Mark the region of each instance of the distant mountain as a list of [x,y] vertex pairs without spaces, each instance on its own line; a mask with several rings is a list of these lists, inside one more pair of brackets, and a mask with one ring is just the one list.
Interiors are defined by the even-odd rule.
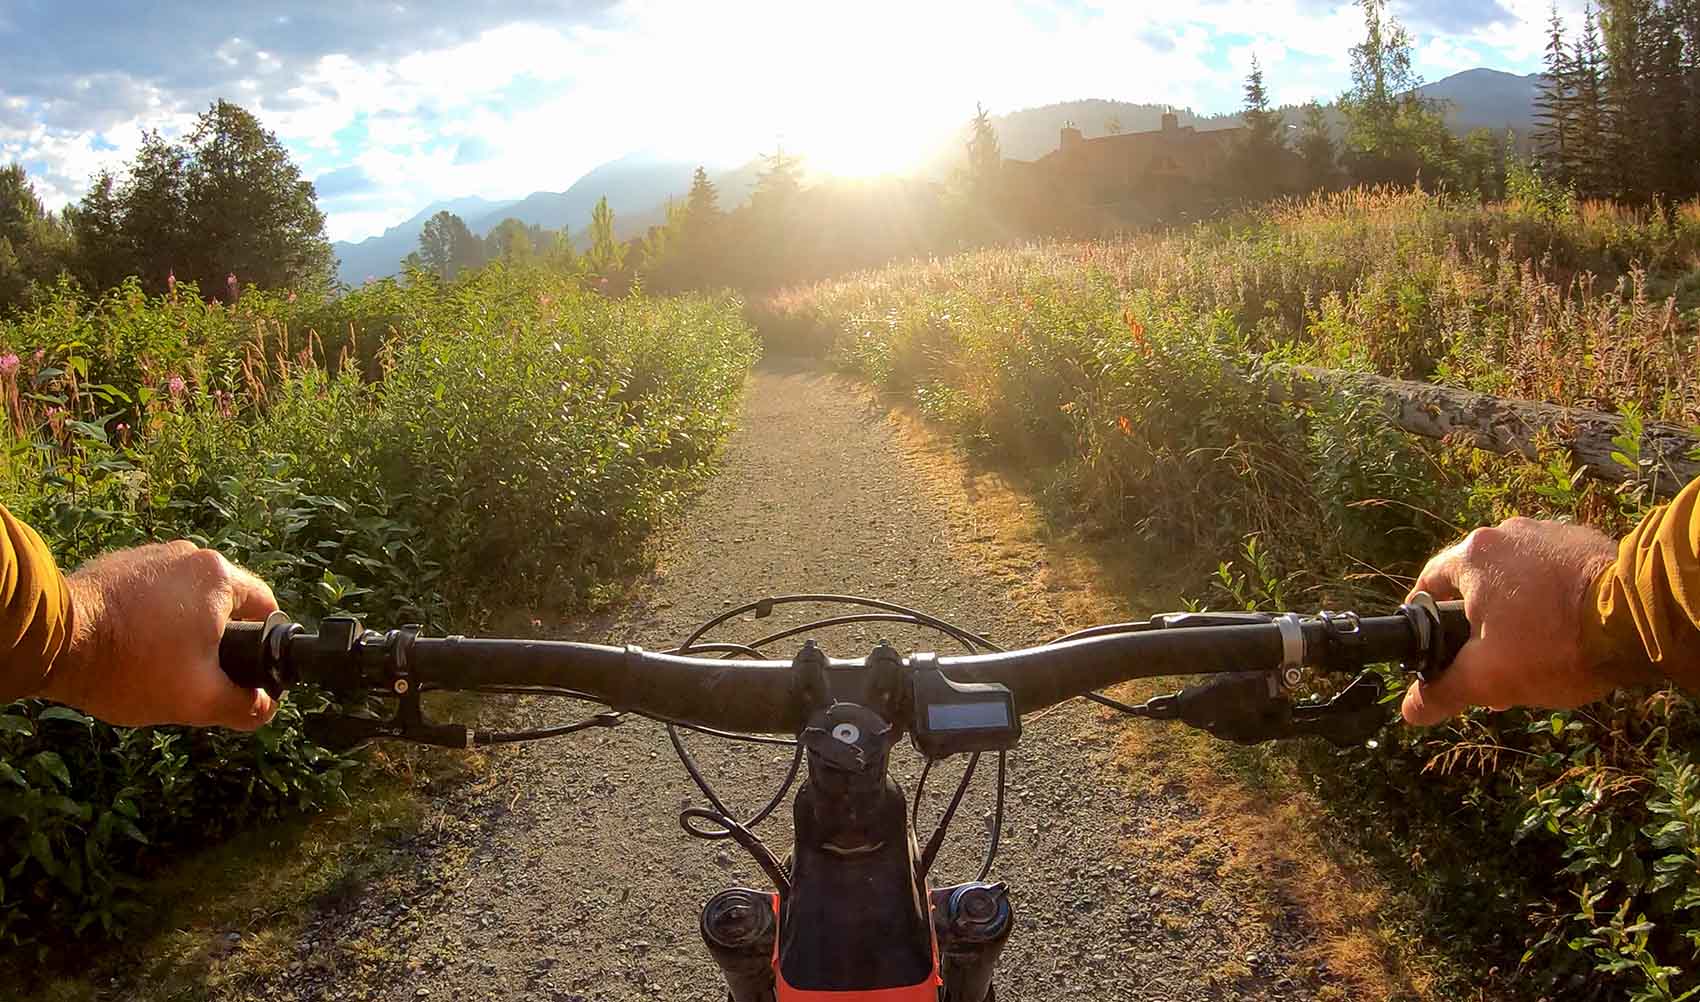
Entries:
[[[626,240],[666,220],[666,202],[688,193],[697,163],[659,158],[649,153],[635,153],[598,166],[562,192],[537,191],[522,199],[494,202],[474,197],[433,204],[405,222],[359,243],[338,242],[332,247],[340,262],[339,279],[349,285],[395,274],[406,255],[416,250],[423,225],[434,214],[445,209],[459,215],[473,232],[483,237],[507,217],[553,230],[566,227],[574,243],[584,247],[591,215],[598,199],[606,196],[615,216],[616,237]],[[745,201],[757,175],[754,164],[730,170],[709,171],[718,188],[722,207],[729,209]]]
[[586,226],[597,201],[604,196],[616,215],[649,209],[669,197],[687,192],[697,163],[662,159],[651,154],[637,153],[597,166],[562,192],[536,192],[498,211],[467,221],[473,231],[483,234],[509,216],[548,229],[568,228],[575,232]]
[[1525,133],[1535,127],[1535,105],[1543,74],[1518,75],[1486,68],[1477,68],[1458,73],[1419,88],[1419,92],[1427,97],[1447,102],[1447,120],[1453,131],[1464,132],[1481,127],[1498,130],[1511,128]]
[[339,261],[338,278],[346,284],[357,285],[371,278],[385,277],[397,273],[403,258],[418,247],[419,236],[425,222],[437,212],[447,210],[465,218],[470,214],[480,216],[499,211],[513,202],[492,201],[477,197],[467,197],[431,204],[411,218],[386,230],[382,234],[357,242],[337,242],[333,244],[333,252]]
[[[698,163],[645,153],[635,153],[596,167],[562,192],[535,192],[520,200],[493,202],[473,197],[437,203],[381,235],[356,243],[338,243],[332,246],[340,261],[339,277],[349,285],[396,273],[404,256],[417,249],[419,233],[428,217],[445,208],[460,215],[473,231],[483,236],[508,216],[553,230],[566,226],[576,245],[583,246],[591,213],[598,198],[606,196],[615,214],[616,236],[628,240],[665,221],[667,201],[685,196]],[[1004,157],[1032,161],[1058,148],[1061,128],[1072,123],[1088,138],[1109,134],[1112,124],[1124,133],[1158,129],[1166,105],[1091,99],[1035,107],[992,117]],[[1425,96],[1445,102],[1448,125],[1459,134],[1476,128],[1532,130],[1540,74],[1517,75],[1483,67],[1461,72],[1419,88]],[[755,162],[734,169],[710,171],[724,209],[733,209],[748,198],[760,169]],[[963,163],[966,127],[942,138],[918,171],[925,177],[943,178]],[[1188,109],[1175,109],[1181,124],[1205,130],[1238,126],[1238,115],[1198,115]],[[1287,123],[1297,126],[1303,119],[1300,109],[1283,108]],[[1327,117],[1337,132],[1341,126],[1338,113],[1330,104]]]

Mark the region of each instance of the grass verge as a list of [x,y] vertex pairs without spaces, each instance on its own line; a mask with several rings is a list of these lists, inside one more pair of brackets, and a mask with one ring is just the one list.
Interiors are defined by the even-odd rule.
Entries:
[[[323,951],[306,958],[300,944],[314,917],[355,900],[363,888],[414,866],[414,842],[448,820],[438,800],[452,791],[492,781],[486,755],[390,743],[366,751],[367,767],[353,772],[347,805],[312,815],[295,815],[266,827],[247,830],[217,845],[184,857],[146,879],[141,901],[149,917],[129,938],[94,954],[81,944],[0,960],[0,982],[21,986],[18,1002],[251,1002],[276,997],[278,985],[293,978],[390,963],[379,943],[364,935],[321,945]],[[461,720],[475,707],[471,698],[452,697],[432,706],[433,714]]]
[[[1127,847],[1156,885],[1185,886],[1205,876],[1227,889],[1264,928],[1240,930],[1251,947],[1270,938],[1270,929],[1292,925],[1306,946],[1288,975],[1312,986],[1318,1000],[1407,1000],[1505,998],[1507,983],[1472,962],[1468,949],[1439,943],[1424,932],[1427,916],[1392,859],[1365,850],[1365,831],[1347,832],[1287,748],[1238,747],[1183,728],[1137,723],[1116,727],[1117,714],[1105,710],[1101,720],[1115,731],[1114,773],[1132,796],[1183,796],[1195,809],[1176,823],[1144,831]],[[1179,609],[1182,597],[1208,580],[1215,568],[1185,554],[1163,553],[1126,535],[1092,535],[1059,522],[1040,499],[1047,491],[1011,465],[965,455],[952,439],[927,424],[915,409],[898,405],[890,412],[903,442],[945,498],[962,498],[952,515],[957,543],[972,551],[973,560],[1006,578],[1016,601],[1033,611],[1035,635]],[[1131,699],[1173,688],[1175,679],[1130,683],[1118,696]],[[1228,986],[1251,976],[1250,969],[1222,970],[1220,982]],[[870,406],[891,406],[869,393]]]

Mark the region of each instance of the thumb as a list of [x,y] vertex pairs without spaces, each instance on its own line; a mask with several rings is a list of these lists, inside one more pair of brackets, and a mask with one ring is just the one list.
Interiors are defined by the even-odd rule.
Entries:
[[1405,723],[1415,726],[1433,726],[1459,714],[1469,707],[1485,701],[1479,693],[1479,684],[1483,671],[1480,664],[1482,648],[1478,640],[1464,645],[1449,668],[1437,680],[1412,682],[1400,707]]
[[185,705],[196,707],[192,715],[195,719],[180,721],[193,726],[221,726],[242,731],[253,731],[270,721],[276,712],[276,701],[263,689],[243,687],[233,682],[220,665],[216,653],[212,657],[198,660],[185,679]]
[[208,723],[241,731],[253,731],[270,721],[276,712],[276,701],[264,690],[242,688],[226,681],[216,703],[211,709],[213,719]]

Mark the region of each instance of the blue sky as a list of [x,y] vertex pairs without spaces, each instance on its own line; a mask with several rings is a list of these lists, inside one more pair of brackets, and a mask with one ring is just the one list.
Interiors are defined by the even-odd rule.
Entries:
[[[967,0],[863,0],[857,3],[526,0],[495,5],[442,0],[281,4],[251,0],[82,3],[6,0],[0,20],[0,162],[22,161],[47,203],[58,206],[81,195],[94,171],[123,164],[148,128],[176,136],[216,97],[230,98],[260,115],[317,185],[333,239],[362,238],[406,218],[431,201],[468,195],[511,199],[539,189],[561,190],[596,164],[640,149],[717,163],[741,162],[781,141],[823,170],[865,173],[897,168],[964,121],[978,100],[996,113],[1085,96],[1175,104],[1204,112],[1233,110],[1253,51],[1260,57],[1276,102],[1333,97],[1347,81],[1347,49],[1362,35],[1359,10],[1332,0],[1217,0],[1164,4]],[[1393,7],[1415,36],[1418,68],[1428,80],[1482,64],[1521,73],[1538,69],[1549,0],[1406,0]],[[1580,2],[1559,4],[1576,21]]]

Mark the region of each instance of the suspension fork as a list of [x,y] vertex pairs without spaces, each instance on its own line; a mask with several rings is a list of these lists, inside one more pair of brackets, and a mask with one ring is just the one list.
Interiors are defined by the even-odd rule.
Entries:
[[725,978],[732,1002],[775,1002],[775,983],[773,960],[776,948],[777,926],[772,895],[754,890],[738,888],[721,891],[709,900],[701,915],[700,930],[707,948]]
[[[992,1002],[995,967],[1015,923],[1005,884],[972,882],[930,891],[932,922],[939,951],[945,1002]],[[772,964],[777,933],[772,896],[752,889],[727,889],[713,896],[702,911],[700,928],[704,941],[727,982],[731,1002],[775,1002],[775,980]]]
[[976,881],[931,891],[930,897],[933,927],[939,952],[940,973],[945,989],[945,1002],[991,1002],[994,998],[993,980],[998,959],[1014,925],[1014,916],[1005,884]]

